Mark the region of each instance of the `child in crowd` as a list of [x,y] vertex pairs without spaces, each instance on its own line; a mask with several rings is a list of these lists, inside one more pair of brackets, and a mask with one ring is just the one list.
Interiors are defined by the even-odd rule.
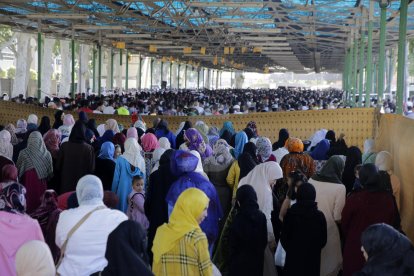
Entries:
[[129,219],[134,221],[140,224],[146,231],[148,228],[149,222],[145,214],[144,207],[145,200],[144,183],[144,179],[138,175],[133,177],[132,186],[132,191],[128,197],[129,206],[127,211],[127,215]]

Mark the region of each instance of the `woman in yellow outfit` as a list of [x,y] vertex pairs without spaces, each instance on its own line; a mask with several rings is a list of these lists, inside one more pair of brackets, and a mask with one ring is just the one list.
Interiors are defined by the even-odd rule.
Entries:
[[157,276],[163,275],[174,276],[213,275],[212,263],[210,259],[207,237],[202,231],[199,225],[207,216],[207,209],[210,201],[203,191],[196,188],[190,188],[182,192],[179,196],[169,219],[169,223],[159,227],[156,233],[153,244],[152,251],[154,256],[153,263],[153,273]]

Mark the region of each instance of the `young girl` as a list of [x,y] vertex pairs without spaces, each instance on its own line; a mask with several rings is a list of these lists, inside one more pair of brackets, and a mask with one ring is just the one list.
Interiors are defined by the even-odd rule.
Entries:
[[127,213],[129,219],[139,223],[146,230],[148,229],[149,223],[144,211],[145,196],[144,191],[144,181],[142,177],[138,175],[133,177],[132,186],[132,191],[127,198],[129,203]]

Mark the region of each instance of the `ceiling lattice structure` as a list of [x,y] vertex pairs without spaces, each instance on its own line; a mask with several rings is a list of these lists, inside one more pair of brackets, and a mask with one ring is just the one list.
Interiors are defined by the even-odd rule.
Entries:
[[[350,45],[351,31],[366,30],[369,0],[264,0],[260,1],[224,0],[199,0],[195,1],[173,0],[156,1],[150,0],[137,1],[83,0],[58,0],[46,1],[0,0],[0,24],[10,25],[16,30],[35,32],[40,31],[46,35],[58,38],[73,38],[77,41],[99,44],[109,48],[115,42],[125,42],[127,49],[132,52],[190,60],[211,68],[238,67],[248,71],[257,71],[267,67],[272,71],[290,71],[299,72],[318,71],[338,72],[342,71],[346,48]],[[387,45],[395,45],[398,40],[399,9],[400,1],[391,1],[387,13]],[[374,52],[378,50],[380,6],[375,2],[374,19]],[[409,5],[408,36],[414,36],[414,5],[411,0]],[[148,54],[150,44],[156,46],[157,53]],[[191,52],[183,53],[184,48],[190,48]],[[205,54],[200,53],[205,47]]]

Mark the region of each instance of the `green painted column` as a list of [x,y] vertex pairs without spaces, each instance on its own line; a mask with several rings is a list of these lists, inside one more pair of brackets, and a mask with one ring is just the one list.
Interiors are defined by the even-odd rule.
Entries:
[[72,37],[71,44],[71,52],[72,57],[71,72],[71,97],[74,98],[75,96],[75,41]]
[[378,91],[377,89],[378,97],[378,106],[382,105],[383,99],[384,88],[385,80],[385,59],[386,55],[385,51],[386,37],[386,20],[387,4],[381,4],[381,1],[380,4],[381,11],[380,24],[380,40],[379,55],[378,74],[377,85]]
[[407,16],[408,4],[409,0],[401,0],[400,9],[399,35],[398,50],[398,56],[397,79],[397,85],[396,114],[403,114],[403,104],[404,100],[403,98],[404,94],[405,78],[405,68],[406,64],[405,60],[406,56],[406,51],[407,23]]
[[358,107],[362,107],[363,105],[362,100],[363,102],[364,82],[364,65],[365,61],[364,59],[365,47],[364,49],[365,43],[365,33],[362,29],[361,31],[360,45],[359,56],[359,81],[358,88],[359,96]]
[[[38,63],[37,82],[37,97],[39,101],[41,97],[41,79],[42,65],[41,67],[42,61],[42,35],[40,31],[38,33],[38,39],[37,43],[38,45],[37,49],[38,57]],[[49,54],[51,54],[50,52]]]
[[128,50],[126,50],[126,69],[125,84],[125,90],[128,90],[129,86],[128,84],[129,80],[129,61]]
[[345,57],[345,63],[343,77],[343,90],[345,93],[345,102],[348,103],[349,88],[350,68],[350,51],[351,50],[347,49]]
[[350,104],[351,104],[351,98],[353,86],[352,84],[353,76],[353,68],[354,68],[353,64],[354,58],[353,60],[354,54],[354,48],[352,44],[351,45],[349,51],[349,65],[348,72],[349,70],[348,79],[348,88],[347,103]]
[[154,60],[155,59],[151,58],[150,65],[150,89],[152,89],[153,83],[153,66]]
[[96,50],[94,47],[93,52],[92,69],[93,78],[92,81],[92,90],[95,94],[96,88],[96,84],[95,80],[96,74]]
[[123,63],[123,57],[122,59],[123,53],[123,51],[124,50],[120,49],[120,63],[121,67]]
[[184,80],[184,89],[187,89],[187,79],[188,67],[186,63],[185,65]]
[[102,49],[101,45],[98,45],[98,77],[97,81],[98,89],[98,95],[101,95],[101,86],[102,68]]
[[372,75],[373,75],[372,79],[372,83],[374,91],[377,91],[378,72],[378,67],[376,62],[374,63],[373,64]]
[[199,90],[200,86],[200,71],[197,67],[197,90]]
[[180,74],[181,64],[178,64],[178,68],[177,79],[177,89],[180,89]]
[[163,79],[163,66],[164,64],[161,60],[161,64],[160,67],[161,65],[160,71],[161,69],[161,77],[160,80],[161,78],[161,83],[160,87],[161,87]]
[[140,53],[139,58],[139,77],[138,86],[138,90],[141,90],[142,73],[142,57]]
[[172,66],[173,64],[170,60],[170,64],[169,79],[169,84],[171,90],[172,88]]
[[111,49],[111,64],[110,71],[111,69],[110,76],[110,83],[111,89],[113,89],[113,85],[114,69],[114,56],[113,49]]
[[365,101],[365,107],[369,107],[370,105],[370,95],[372,92],[372,55],[373,41],[372,37],[373,27],[373,23],[374,1],[370,1],[368,28],[368,45],[367,52],[366,73],[366,80]]
[[387,86],[388,91],[387,91],[391,96],[392,87],[391,89],[392,84],[392,81],[394,72],[393,55],[393,50],[391,47],[389,50],[390,59],[389,61],[388,76],[389,76],[387,80],[388,83]]
[[352,102],[352,106],[355,107],[356,103],[356,93],[357,89],[358,71],[358,45],[357,34],[355,34],[354,44],[353,59],[353,67],[352,86],[352,93],[353,97]]

